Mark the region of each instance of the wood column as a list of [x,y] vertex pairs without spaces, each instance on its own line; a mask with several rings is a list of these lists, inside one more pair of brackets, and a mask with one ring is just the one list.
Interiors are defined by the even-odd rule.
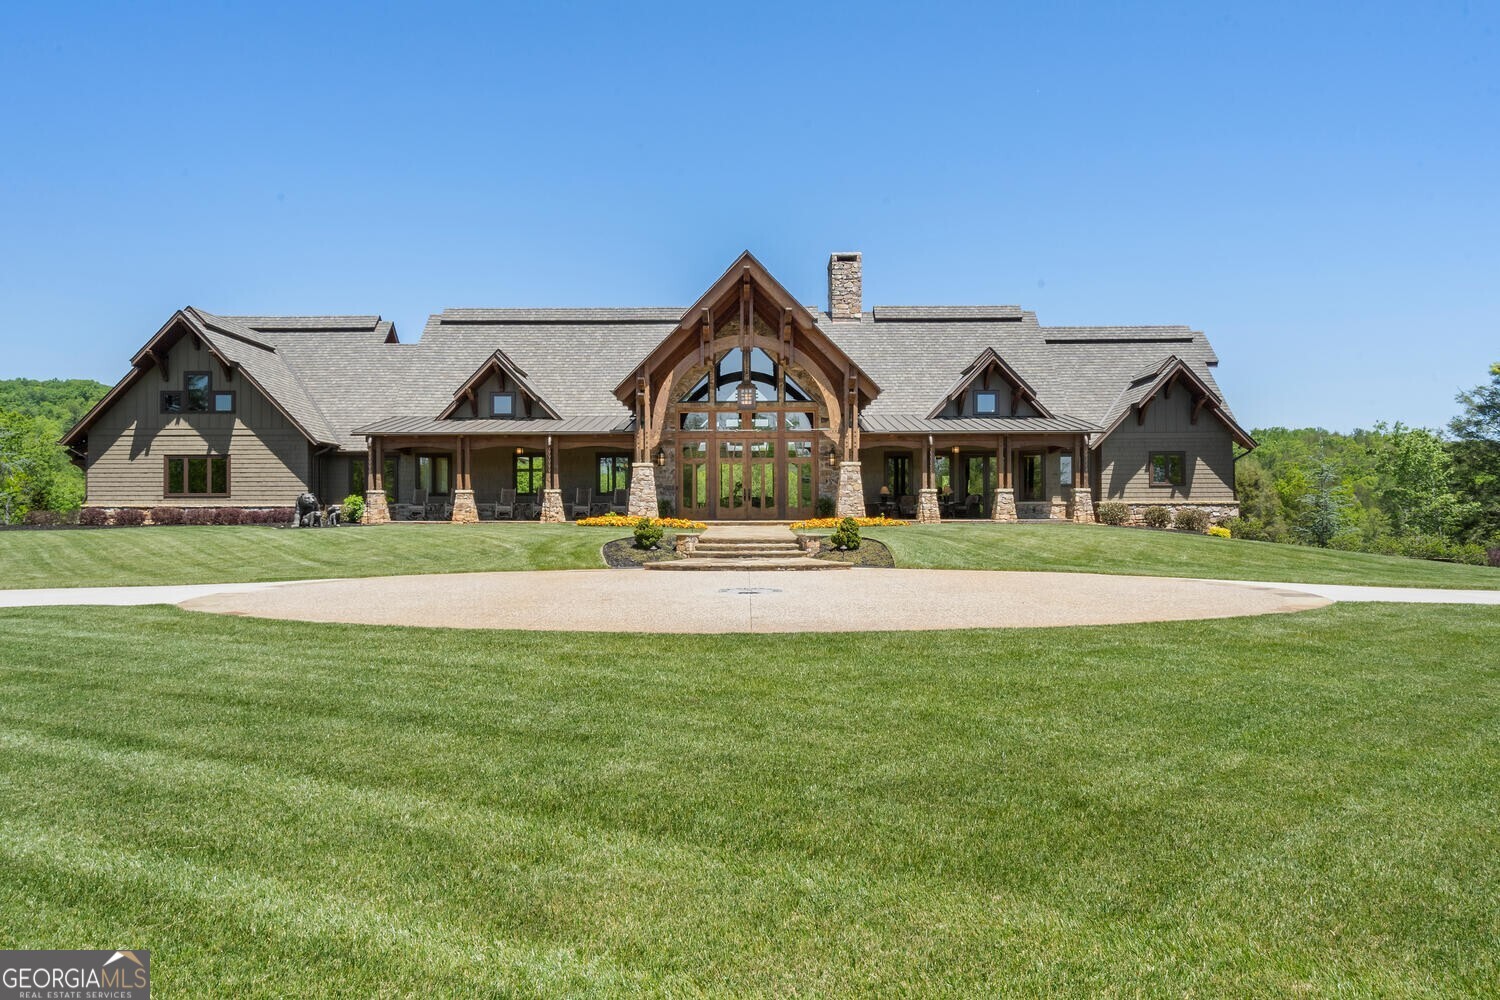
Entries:
[[378,446],[373,438],[367,438],[366,465],[366,476],[365,493],[375,491],[374,469]]

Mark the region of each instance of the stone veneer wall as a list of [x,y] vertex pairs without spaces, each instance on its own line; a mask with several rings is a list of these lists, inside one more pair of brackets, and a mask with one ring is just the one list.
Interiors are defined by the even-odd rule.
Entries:
[[1230,518],[1239,516],[1240,511],[1238,503],[1205,503],[1173,502],[1172,503],[1152,504],[1129,503],[1130,515],[1127,524],[1144,525],[1143,514],[1146,509],[1152,507],[1164,507],[1174,519],[1177,511],[1183,509],[1198,509],[1204,511],[1208,516],[1211,524],[1218,524]]
[[845,252],[831,254],[828,268],[829,290],[829,313],[834,320],[860,319],[862,311],[862,258],[859,252]]
[[839,517],[865,517],[865,505],[862,481],[862,466],[858,461],[839,463],[835,515]]
[[649,462],[633,462],[631,470],[631,484],[628,502],[628,512],[629,516],[653,518],[658,516],[658,502],[656,482],[656,466]]

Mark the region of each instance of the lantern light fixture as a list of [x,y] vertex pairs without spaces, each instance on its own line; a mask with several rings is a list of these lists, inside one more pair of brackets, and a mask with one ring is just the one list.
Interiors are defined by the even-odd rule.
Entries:
[[757,400],[757,392],[754,383],[747,378],[738,385],[736,392],[739,408],[750,408],[754,406]]
[[666,463],[666,456],[664,448],[658,448],[655,453],[655,463],[657,467],[664,467]]

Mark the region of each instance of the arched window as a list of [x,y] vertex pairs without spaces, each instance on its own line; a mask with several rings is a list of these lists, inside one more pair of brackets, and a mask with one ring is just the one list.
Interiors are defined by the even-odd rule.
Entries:
[[[789,372],[782,378],[781,368],[771,356],[760,347],[749,350],[749,378],[755,389],[757,402],[810,402],[812,397]],[[744,378],[745,352],[740,349],[731,349],[719,357],[716,367],[716,390],[714,403],[738,404],[737,390]],[[710,380],[706,373],[684,394],[680,401],[686,403],[709,403]],[[778,383],[785,386],[784,397],[778,397]]]

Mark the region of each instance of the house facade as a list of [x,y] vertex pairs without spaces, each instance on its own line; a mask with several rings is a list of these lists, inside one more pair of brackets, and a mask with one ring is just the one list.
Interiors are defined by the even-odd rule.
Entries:
[[87,505],[104,508],[176,506],[286,507],[305,491],[328,503],[363,492],[368,521],[441,517],[468,523],[493,514],[560,521],[591,508],[720,520],[798,520],[832,504],[839,516],[883,512],[931,522],[951,517],[1093,520],[1097,503],[1204,508],[1214,520],[1235,514],[1234,448],[1254,448],[1214,381],[1217,357],[1203,334],[1186,327],[1046,327],[1018,306],[880,306],[864,309],[860,254],[830,256],[827,310],[800,303],[747,251],[691,306],[684,308],[450,309],[431,317],[418,342],[402,344],[393,325],[377,316],[299,317],[218,316],[190,306],[175,313],[131,359],[131,370],[63,440],[87,475]]

